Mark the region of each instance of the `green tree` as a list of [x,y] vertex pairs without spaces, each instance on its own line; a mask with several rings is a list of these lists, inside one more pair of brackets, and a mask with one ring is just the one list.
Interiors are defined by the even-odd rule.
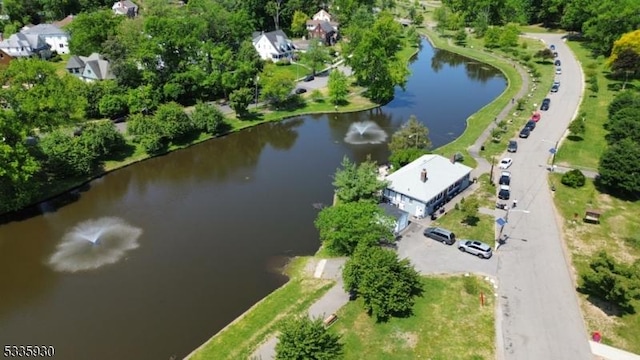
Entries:
[[611,54],[607,61],[611,68],[615,70],[615,68],[622,70],[628,69],[633,72],[636,72],[640,70],[639,58],[640,56],[640,29],[623,34],[619,39],[614,42]]
[[582,138],[585,132],[586,128],[584,120],[581,117],[580,119],[576,119],[571,122],[568,128],[570,132],[574,137],[578,137]]
[[294,36],[300,37],[306,35],[307,30],[306,29],[306,22],[310,17],[303,12],[298,10],[295,10],[292,21],[291,26],[291,31]]
[[82,132],[79,139],[81,143],[85,146],[96,159],[100,159],[104,158],[118,150],[125,145],[125,140],[122,134],[118,131],[113,122],[109,121],[97,121],[95,122],[89,122],[83,125]]
[[26,145],[24,140],[28,133],[28,129],[15,115],[11,110],[4,110],[0,112],[0,165],[0,209],[0,213],[16,210],[26,205],[34,198],[39,188],[39,181],[37,181],[37,176],[41,168],[41,164]]
[[610,120],[620,111],[624,109],[640,107],[640,94],[630,90],[626,90],[619,93],[611,102],[608,107],[608,116]]
[[578,169],[574,169],[567,172],[563,175],[561,179],[561,183],[572,188],[576,188],[584,186],[586,182],[586,178],[584,174]]
[[347,202],[322,209],[314,223],[319,232],[323,245],[332,255],[351,255],[359,243],[368,246],[376,245],[383,239],[389,240],[395,238],[393,231],[393,219],[386,216],[381,208],[374,203],[368,202]]
[[501,29],[497,27],[493,26],[490,26],[486,31],[484,35],[484,45],[485,47],[490,49],[499,47],[500,45]]
[[159,106],[154,116],[155,120],[163,127],[163,135],[169,140],[176,140],[181,138],[192,132],[194,129],[192,122],[181,106],[174,102],[170,102]]
[[126,97],[126,105],[130,113],[143,113],[147,114],[154,111],[159,106],[159,95],[151,85],[141,85],[128,91]]
[[589,268],[581,274],[582,283],[581,290],[588,294],[598,297],[620,307],[624,311],[628,313],[635,313],[638,305],[637,302],[640,298],[640,263],[638,262],[631,266],[618,262],[604,251],[600,251],[589,263]]
[[69,25],[68,30],[71,36],[69,43],[70,51],[74,54],[87,56],[94,52],[98,53],[102,52],[102,45],[108,38],[116,35],[119,24],[123,21],[124,17],[116,15],[110,10],[101,10],[93,12],[85,12],[77,14]]
[[311,69],[313,74],[318,70],[322,69],[326,63],[330,61],[330,58],[327,47],[320,40],[314,39],[310,39],[309,46],[306,52],[302,54],[301,60],[304,64],[308,65]]
[[54,178],[61,179],[71,177],[88,175],[94,171],[96,164],[97,154],[84,144],[79,137],[75,137],[59,130],[55,130],[43,138],[40,142],[40,146],[45,157],[44,164],[45,170]]
[[393,153],[400,150],[415,148],[427,151],[431,148],[431,142],[429,138],[429,129],[417,119],[415,115],[411,115],[406,123],[392,135],[391,139],[388,145],[390,151]]
[[115,119],[124,115],[128,112],[127,106],[127,102],[128,98],[123,95],[117,94],[105,94],[100,100],[98,105],[100,113],[102,116]]
[[269,102],[277,108],[285,102],[289,97],[295,86],[295,76],[285,72],[274,71],[275,64],[267,64],[260,76],[260,81],[262,89],[261,96],[262,99]]
[[329,75],[328,84],[328,93],[330,101],[334,104],[339,105],[347,103],[347,98],[349,91],[348,79],[346,75],[338,69],[333,69]]
[[413,148],[408,148],[406,149],[400,149],[393,152],[391,154],[389,157],[389,163],[392,165],[394,169],[398,169],[408,164],[424,155],[429,152],[423,149]]
[[340,341],[340,335],[328,331],[324,325],[322,319],[316,319],[312,320],[304,316],[285,320],[278,337],[278,342],[275,349],[276,353],[275,359],[280,360],[327,360],[340,359],[343,352],[343,345]]
[[342,161],[341,166],[335,173],[333,184],[336,189],[336,195],[339,201],[344,202],[352,202],[364,200],[373,202],[377,199],[379,192],[385,188],[387,182],[377,179],[378,171],[376,162],[371,160],[370,158],[358,165],[351,161],[345,156]]
[[636,142],[640,142],[640,120],[640,106],[634,107],[625,108],[619,111],[605,123],[604,128],[610,132],[605,137],[608,143],[612,145],[617,143],[624,138],[629,138]]
[[236,113],[239,118],[245,117],[248,113],[248,106],[253,102],[254,98],[254,94],[252,89],[244,87],[236,90],[231,93],[229,98],[230,102],[230,106]]
[[502,27],[499,41],[499,45],[505,48],[512,47],[516,47],[518,44],[518,39],[520,32],[519,28],[517,24],[510,23]]
[[199,102],[195,107],[193,112],[191,114],[191,119],[196,129],[212,135],[218,135],[224,132],[228,126],[225,120],[224,114],[215,106],[201,102]]
[[597,54],[608,55],[614,46],[614,42],[624,34],[634,30],[640,28],[640,16],[638,16],[640,9],[640,3],[635,0],[603,0],[595,3],[593,13],[583,25],[582,30],[586,39],[590,41],[589,44]]
[[29,58],[22,61],[12,61],[6,69],[0,73],[0,83],[3,87],[0,91],[0,100],[13,109],[18,119],[30,129],[38,128],[44,131],[54,128],[62,124],[67,124],[81,121],[84,116],[84,109],[86,108],[85,87],[81,80],[71,76],[58,76],[53,64],[37,59]]
[[548,48],[546,48],[536,52],[534,56],[537,58],[539,58],[543,61],[549,60],[553,61],[553,60],[555,57],[552,50]]
[[470,198],[464,199],[460,203],[460,209],[464,216],[463,222],[469,225],[475,226],[479,220],[478,213],[480,206],[479,200],[475,196]]
[[604,186],[615,192],[627,195],[634,199],[640,198],[640,176],[638,172],[640,168],[640,144],[629,138],[625,138],[612,145],[605,151],[600,159],[599,170],[599,183]]
[[343,273],[344,289],[353,292],[363,299],[365,309],[380,322],[388,320],[391,316],[406,316],[411,314],[415,301],[415,297],[420,296],[424,290],[418,273],[410,263],[408,259],[399,260],[397,255],[393,252],[379,247],[365,246],[360,245],[352,257],[346,262]]
[[135,137],[135,141],[141,144],[146,153],[152,155],[157,154],[165,150],[169,142],[167,138],[164,134],[164,126],[153,116],[147,116],[140,114],[135,114],[130,116],[127,122],[127,130],[128,134]]
[[463,46],[466,44],[467,38],[467,33],[465,28],[459,28],[454,35],[454,41],[456,45]]

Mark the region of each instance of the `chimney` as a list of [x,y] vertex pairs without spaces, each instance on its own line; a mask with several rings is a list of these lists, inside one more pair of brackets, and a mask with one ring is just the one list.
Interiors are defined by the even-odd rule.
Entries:
[[421,180],[424,184],[427,181],[428,177],[427,178],[427,173],[426,169],[423,168],[421,172],[420,177]]

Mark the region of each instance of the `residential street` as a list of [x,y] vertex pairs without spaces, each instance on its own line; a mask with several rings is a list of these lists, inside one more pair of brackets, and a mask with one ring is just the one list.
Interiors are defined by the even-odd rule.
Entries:
[[518,152],[510,155],[515,161],[510,170],[513,176],[511,197],[518,200],[518,208],[510,213],[504,232],[509,238],[499,251],[497,276],[499,280],[499,312],[496,321],[502,329],[498,334],[498,345],[502,341],[504,359],[512,360],[529,359],[593,359],[588,342],[588,335],[582,317],[571,273],[569,260],[565,257],[565,249],[562,241],[561,220],[555,212],[548,176],[547,165],[551,155],[549,151],[563,135],[579,106],[584,83],[581,68],[560,34],[532,34],[528,36],[542,39],[549,45],[554,44],[562,62],[562,75],[557,76],[561,83],[559,93],[549,95],[551,105],[549,111],[542,111],[542,118],[528,139],[520,139]]

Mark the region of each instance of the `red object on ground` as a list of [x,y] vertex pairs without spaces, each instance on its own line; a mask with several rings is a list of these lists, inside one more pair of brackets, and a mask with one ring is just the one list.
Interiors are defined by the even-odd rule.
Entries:
[[601,341],[602,337],[600,333],[596,331],[597,332],[593,332],[592,336],[592,340],[599,343]]
[[541,118],[541,114],[538,112],[534,112],[531,118],[534,122],[538,122]]

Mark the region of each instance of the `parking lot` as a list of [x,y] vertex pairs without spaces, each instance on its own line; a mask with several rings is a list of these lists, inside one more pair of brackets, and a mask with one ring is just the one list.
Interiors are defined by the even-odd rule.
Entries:
[[495,278],[497,271],[500,252],[494,252],[493,256],[489,259],[481,259],[473,255],[459,251],[456,244],[449,246],[427,237],[423,236],[424,225],[414,222],[403,232],[402,238],[398,243],[398,247],[397,251],[400,258],[408,258],[418,271],[422,274],[434,274],[473,273],[485,275]]

